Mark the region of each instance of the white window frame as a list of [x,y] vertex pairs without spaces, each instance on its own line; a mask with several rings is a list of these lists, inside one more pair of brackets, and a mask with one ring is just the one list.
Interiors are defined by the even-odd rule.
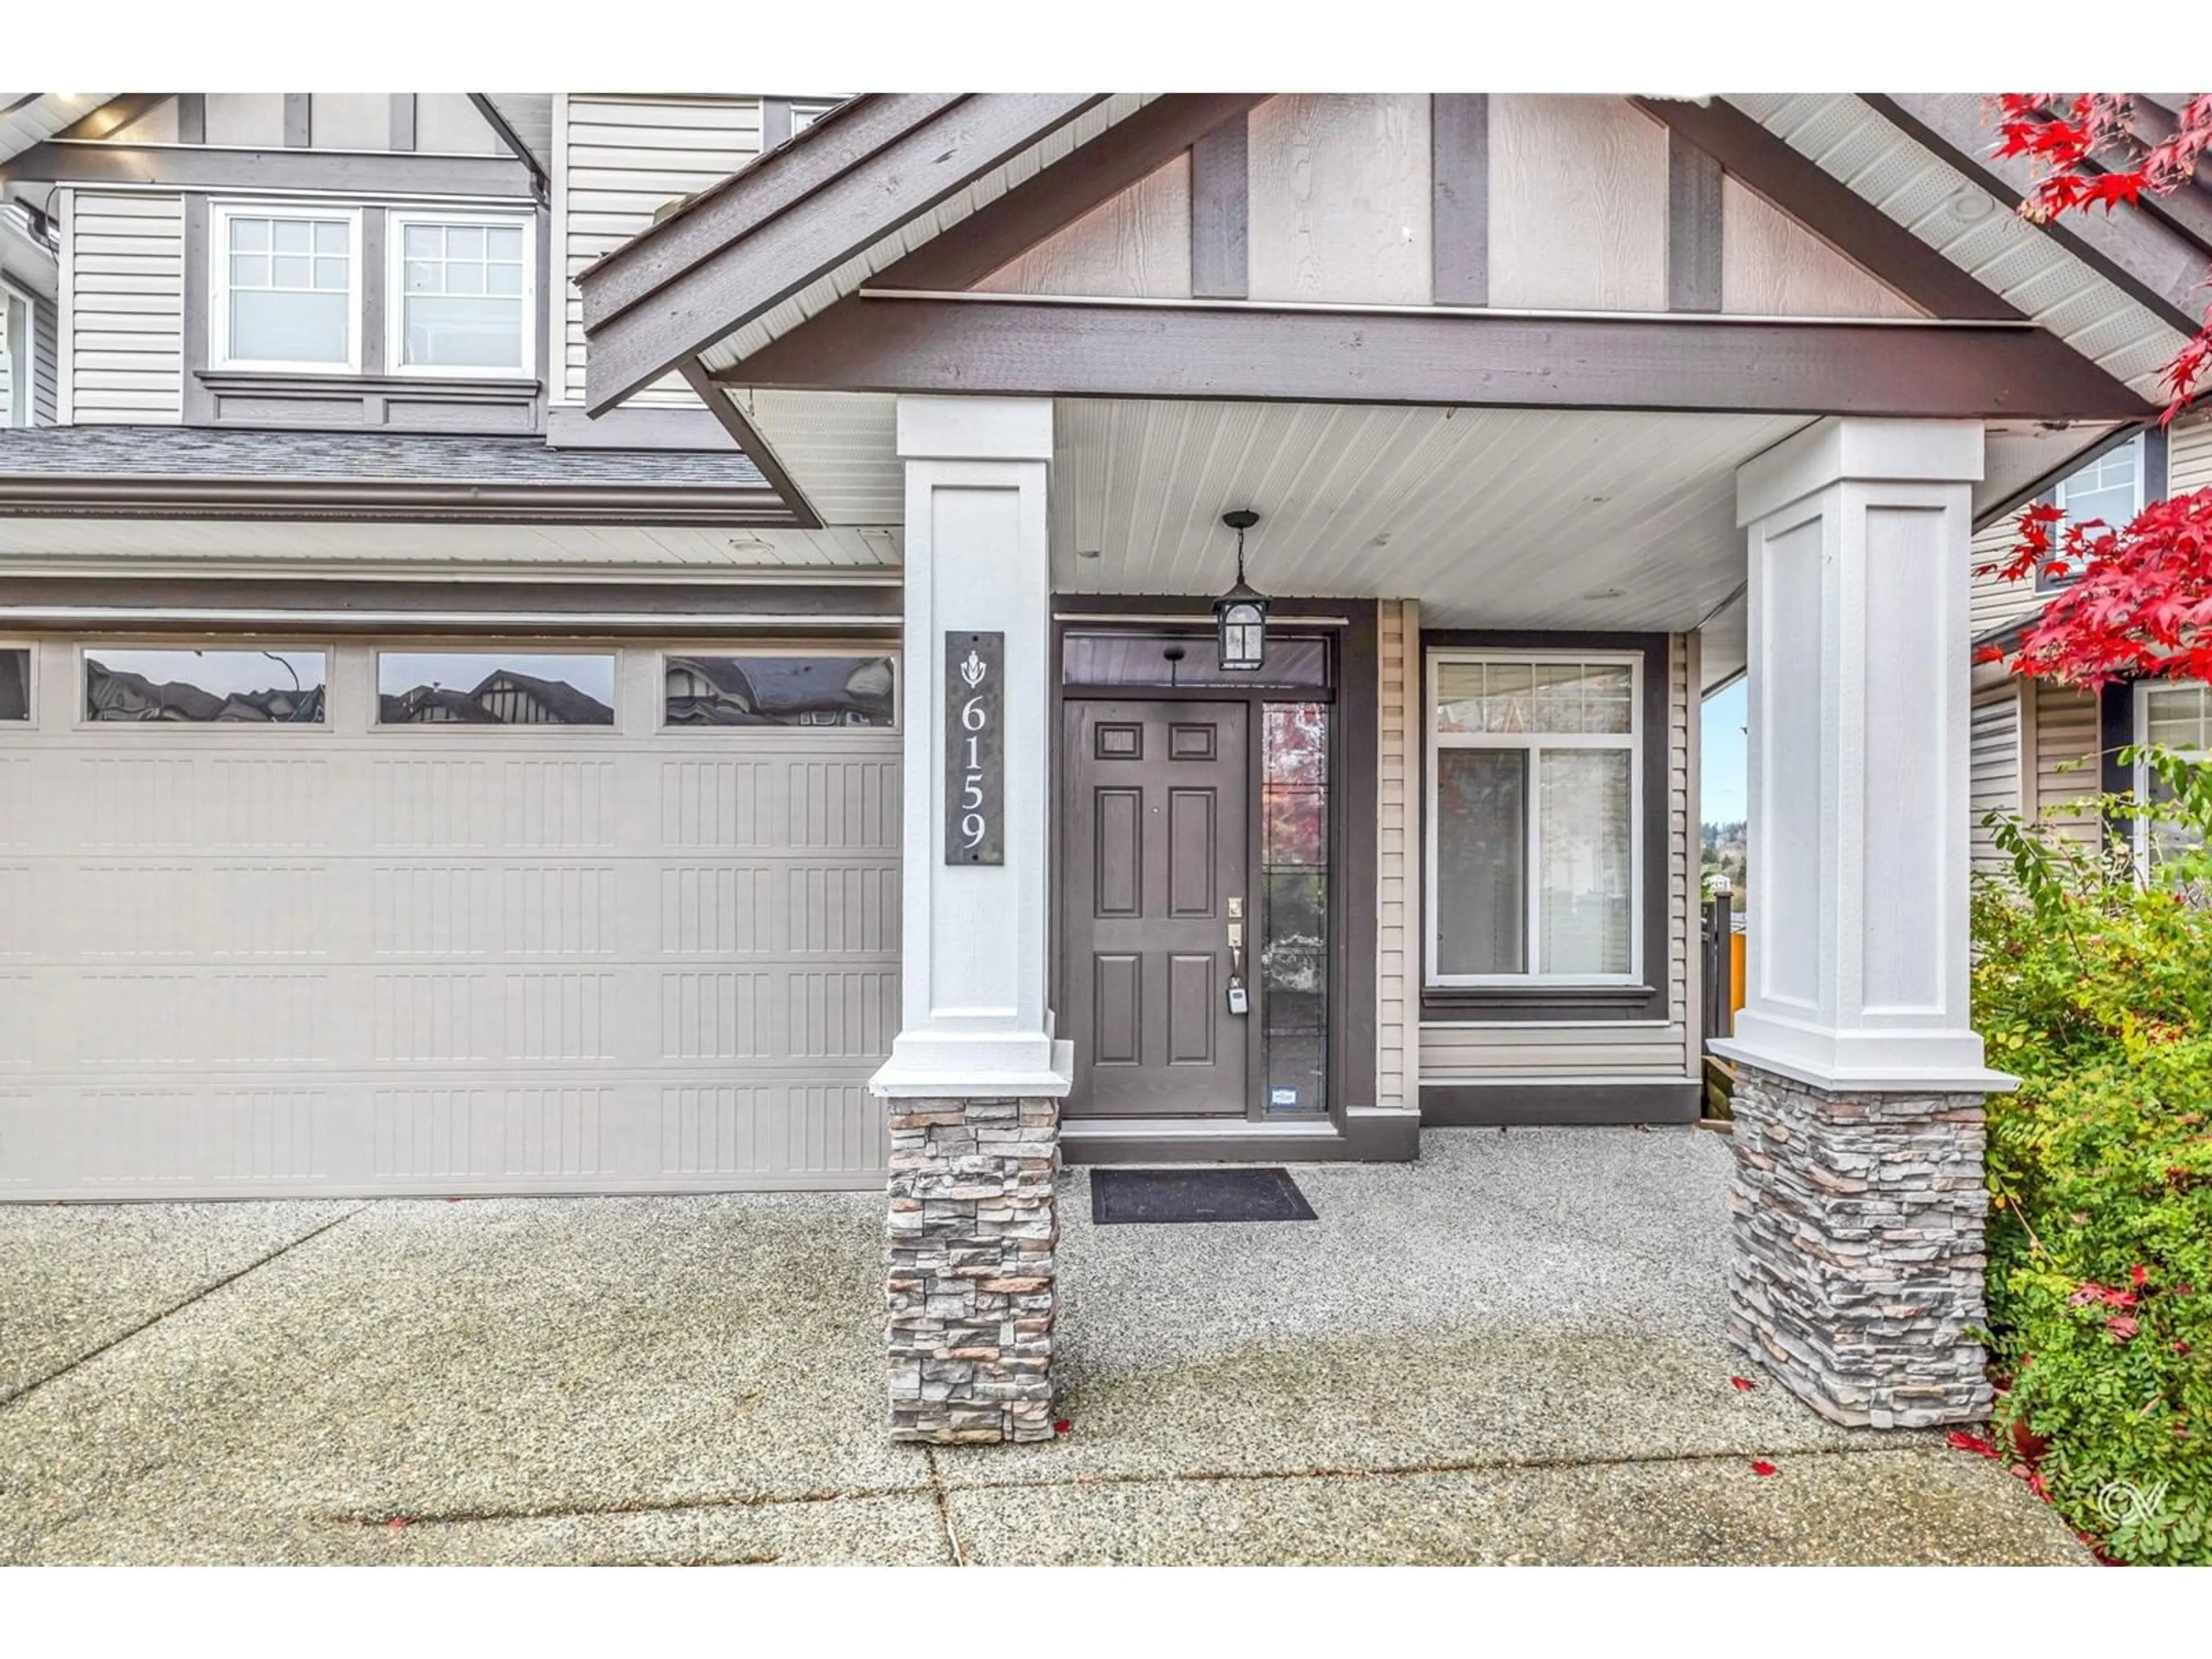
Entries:
[[[441,211],[425,208],[392,208],[386,214],[385,272],[386,365],[392,375],[412,379],[515,380],[537,378],[537,242],[533,214],[469,210]],[[450,367],[405,364],[404,258],[405,228],[411,223],[520,229],[522,235],[522,287],[520,295],[520,356],[517,367]]]
[[[2132,461],[2132,500],[2129,517],[2140,514],[2146,503],[2146,443],[2142,433],[2136,433],[2120,447],[2130,453]],[[2100,465],[2112,458],[2112,451],[2086,464],[2059,482],[2054,490],[2054,504],[2063,514],[2067,511],[2067,489],[2069,483],[2089,467]],[[2108,525],[2111,529],[2117,531],[2124,527],[2124,521]]]
[[[362,338],[367,276],[362,265],[362,211],[360,206],[289,199],[267,201],[229,200],[210,203],[209,246],[209,367],[216,371],[265,372],[290,375],[356,376],[362,373]],[[231,220],[242,217],[313,218],[344,221],[348,226],[348,356],[343,363],[331,363],[234,358],[229,349]]]
[[[1644,744],[1648,738],[1644,715],[1644,656],[1634,652],[1446,647],[1427,652],[1424,677],[1424,984],[1431,988],[1644,985],[1644,910],[1647,898],[1644,830]],[[1528,754],[1524,880],[1526,960],[1536,961],[1540,940],[1541,796],[1538,754],[1544,750],[1620,750],[1630,756],[1630,951],[1627,971],[1614,975],[1555,974],[1532,970],[1517,974],[1452,975],[1438,971],[1440,823],[1437,801],[1438,755],[1444,749],[1508,749]],[[1631,670],[1630,730],[1625,733],[1441,733],[1437,729],[1440,670],[1444,665],[1571,663],[1626,666]]]
[[[2136,745],[2147,745],[2149,741],[2149,707],[2152,696],[2160,690],[2199,689],[2202,682],[2156,678],[2136,681],[2131,689],[2131,727]],[[2135,820],[2131,838],[2134,861],[2140,878],[2147,880],[2150,872],[2149,854],[2150,823],[2141,817]],[[2148,802],[2151,780],[2147,763],[2139,758],[2131,769],[2130,784],[2137,802]],[[2212,761],[2212,750],[2175,751],[2195,762]]]
[[[755,644],[746,641],[727,640],[690,648],[672,646],[657,649],[654,654],[655,732],[686,742],[697,741],[702,733],[719,740],[789,739],[813,733],[835,733],[860,737],[902,735],[904,729],[904,668],[902,652],[897,647],[851,640],[828,640],[811,643],[782,642]],[[883,657],[890,661],[893,676],[891,723],[886,726],[731,726],[671,722],[667,716],[666,677],[669,660],[676,657]]]
[[0,353],[7,350],[8,312],[20,306],[22,317],[23,355],[19,362],[10,353],[9,401],[21,399],[24,418],[19,422],[15,420],[13,409],[0,404],[0,429],[27,428],[37,425],[37,368],[39,362],[37,308],[29,293],[10,283],[0,280]]

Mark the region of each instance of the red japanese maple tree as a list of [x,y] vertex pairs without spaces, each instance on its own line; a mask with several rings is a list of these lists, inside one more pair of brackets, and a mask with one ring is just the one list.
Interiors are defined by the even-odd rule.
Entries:
[[[2124,526],[2091,520],[2066,526],[2060,508],[2036,504],[2020,514],[2018,541],[1996,570],[2008,580],[2033,580],[2039,572],[2074,578],[2025,629],[2013,660],[2014,672],[2092,689],[2121,678],[2156,673],[2212,681],[2212,488],[2151,502]],[[2149,137],[2131,95],[2118,94],[2005,94],[1999,96],[1997,156],[2027,156],[2039,173],[2020,211],[2039,222],[2070,212],[2105,211],[2185,187],[2212,154],[2212,94],[2193,94]],[[2169,403],[2162,421],[2170,423],[2212,375],[2212,307],[2199,329],[2162,373]]]

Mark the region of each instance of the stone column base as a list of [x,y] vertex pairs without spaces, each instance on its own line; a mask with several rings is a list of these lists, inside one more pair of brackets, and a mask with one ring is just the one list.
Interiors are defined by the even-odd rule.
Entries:
[[1985,1352],[1968,1332],[1984,1324],[1984,1115],[1981,1094],[1831,1091],[1740,1063],[1734,1098],[1730,1333],[1733,1341],[1826,1418],[1848,1425],[1911,1428],[1983,1420],[1994,1395],[1984,1376]]
[[1058,1167],[1058,1102],[1049,1098],[929,1098],[890,1102],[888,1338],[890,1430],[893,1440],[949,1443],[1045,1440],[1053,1435],[1052,1358],[1058,1231],[1054,1183]]

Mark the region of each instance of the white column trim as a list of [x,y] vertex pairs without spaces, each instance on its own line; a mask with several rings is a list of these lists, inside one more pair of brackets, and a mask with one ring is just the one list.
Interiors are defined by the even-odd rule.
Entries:
[[1967,1011],[1968,773],[1972,696],[1967,616],[1972,483],[1983,471],[1983,432],[1978,423],[1841,419],[1824,420],[1739,469],[1738,522],[1749,531],[1750,831],[1749,985],[1733,1040],[1711,1045],[1720,1054],[1832,1091],[1976,1091],[2008,1087],[2014,1080],[1988,1068]]
[[[1050,400],[905,397],[897,404],[897,447],[906,473],[905,519],[902,1030],[870,1087],[879,1096],[908,1097],[1060,1097],[1073,1086],[1072,1044],[1054,1038],[1048,998],[1052,754],[1049,568],[1046,507],[1054,411]],[[1000,631],[1005,635],[1005,863],[994,866],[947,866],[944,844],[944,639],[951,629]]]

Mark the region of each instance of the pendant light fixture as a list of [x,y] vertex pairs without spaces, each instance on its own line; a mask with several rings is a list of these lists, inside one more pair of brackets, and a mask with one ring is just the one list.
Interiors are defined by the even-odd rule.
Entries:
[[1260,514],[1246,507],[1224,513],[1221,521],[1237,534],[1236,584],[1213,605],[1218,624],[1218,665],[1224,671],[1257,672],[1264,663],[1268,599],[1246,583],[1244,569],[1244,532],[1258,522]]

